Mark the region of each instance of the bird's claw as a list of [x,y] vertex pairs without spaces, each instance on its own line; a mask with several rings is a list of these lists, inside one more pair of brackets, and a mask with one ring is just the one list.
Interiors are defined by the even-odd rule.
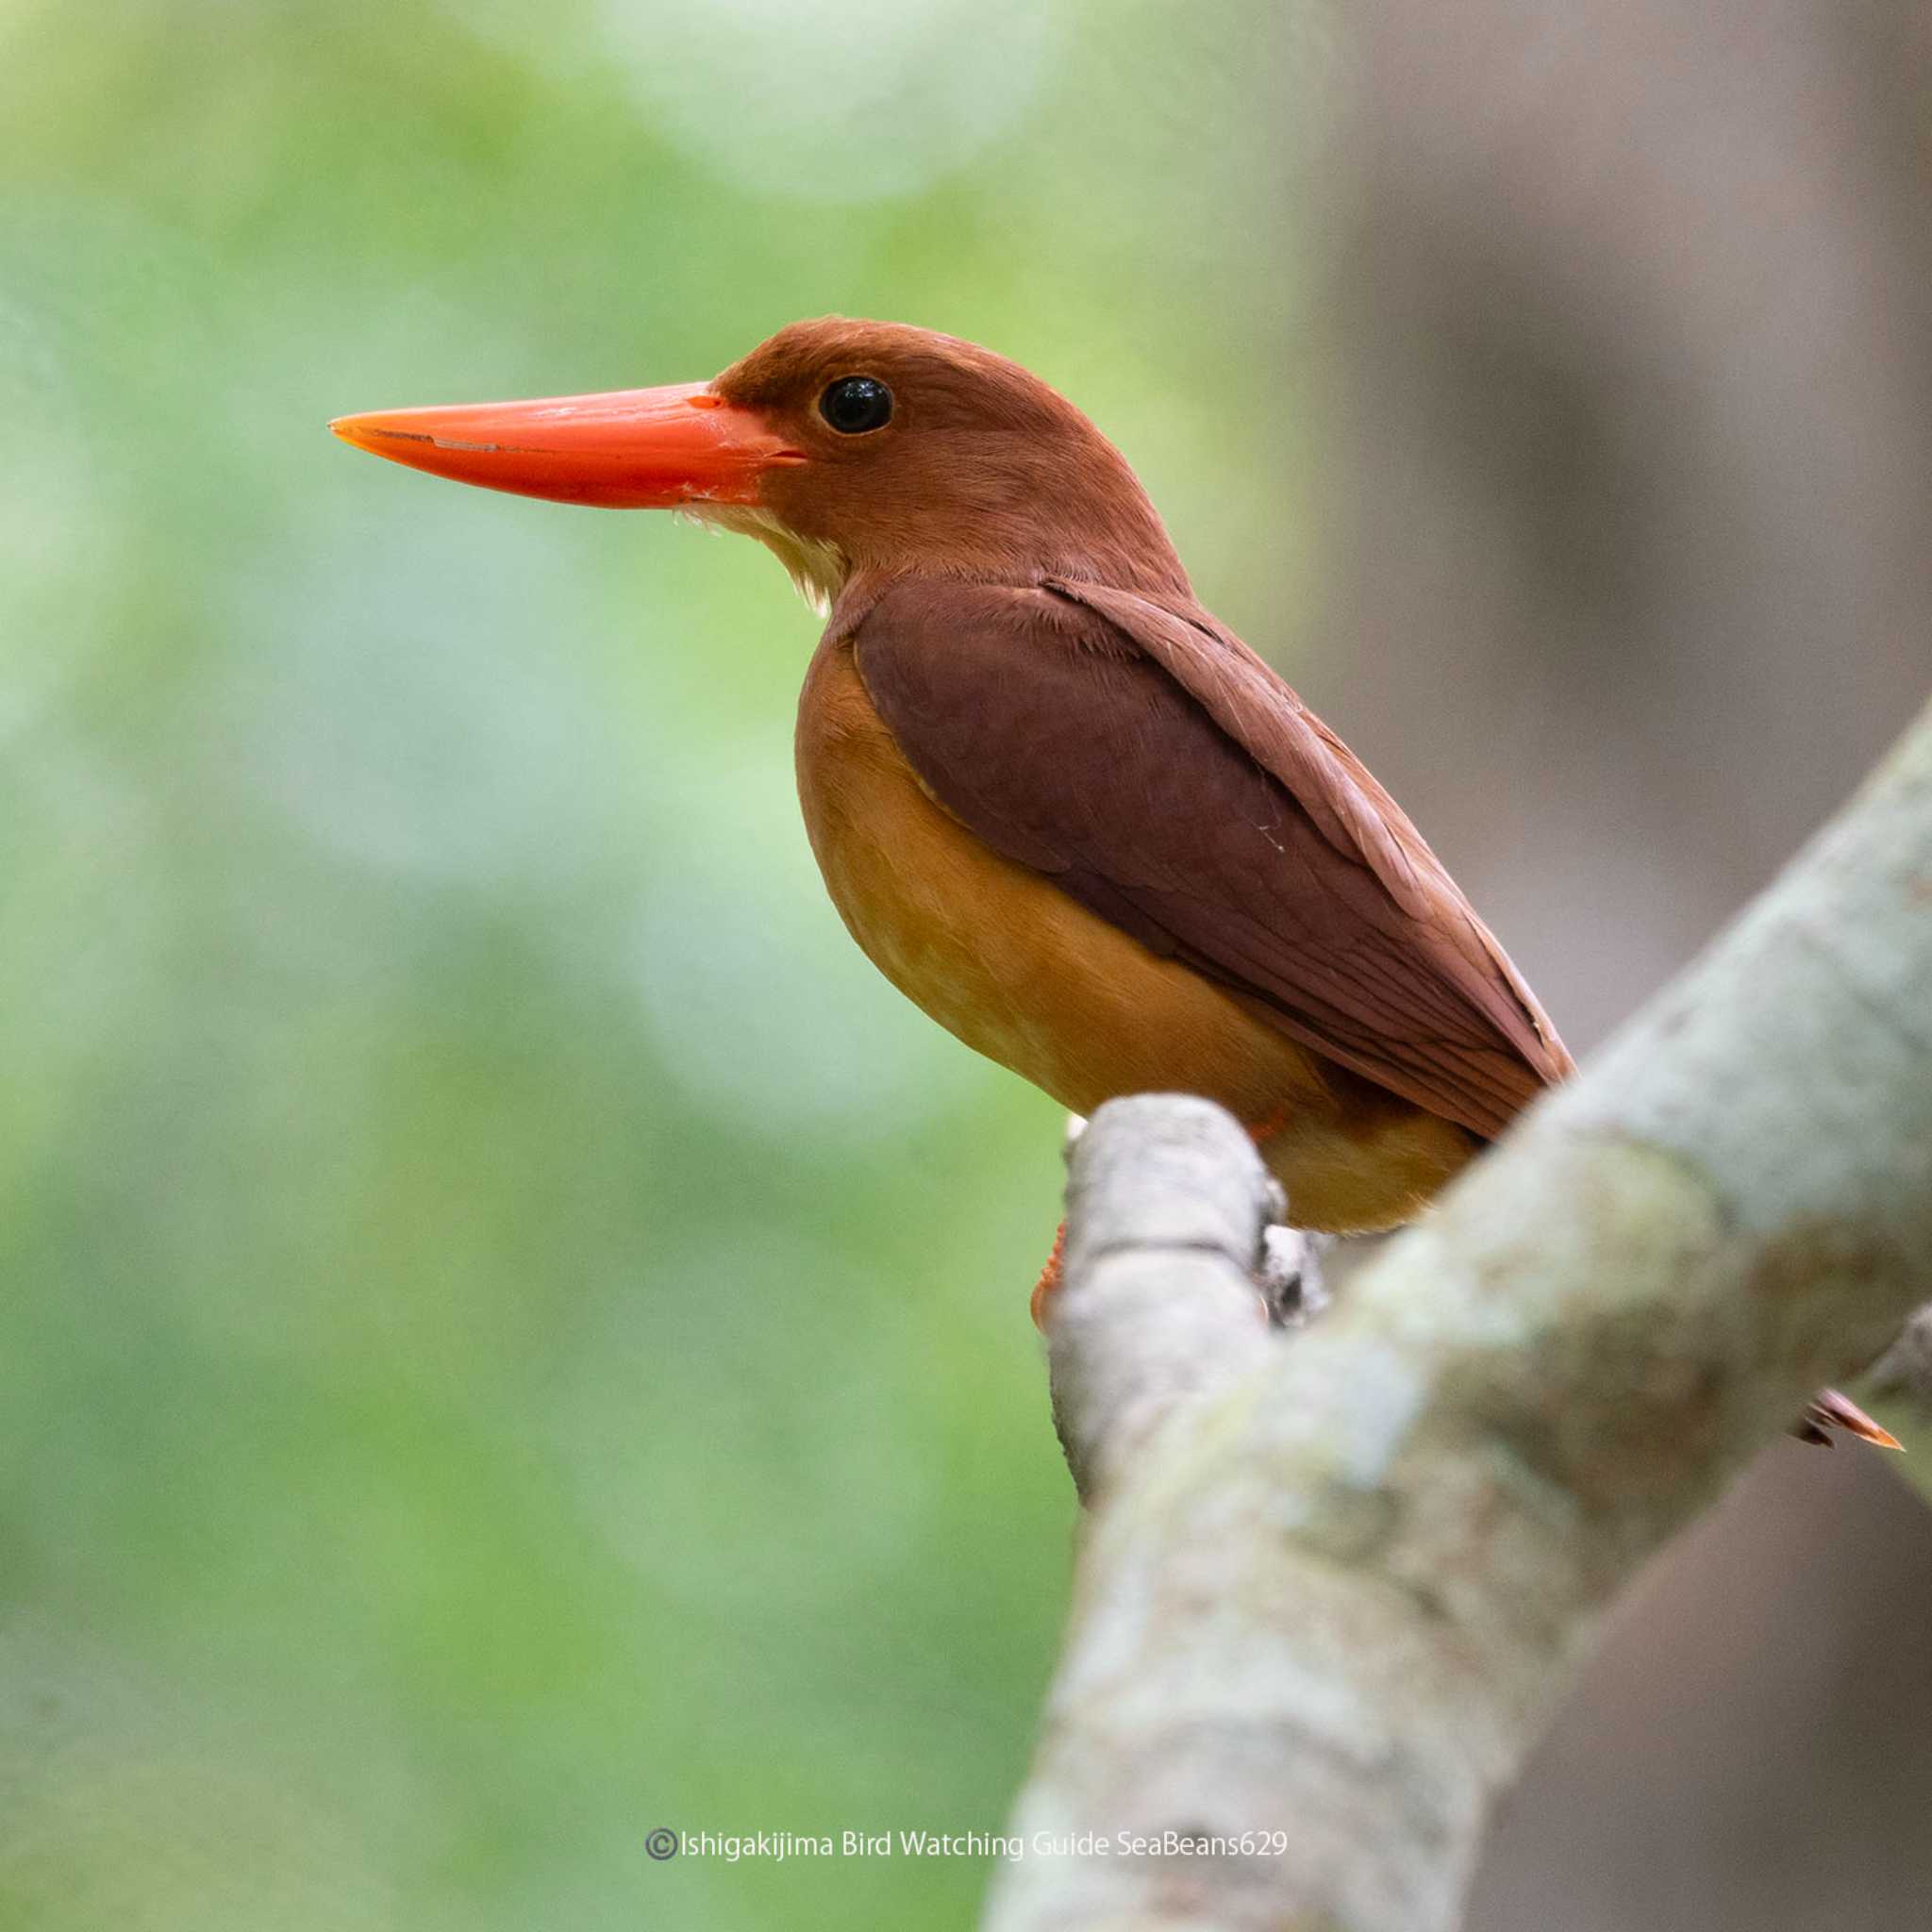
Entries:
[[1329,1297],[1322,1274],[1322,1260],[1334,1244],[1334,1238],[1274,1224],[1264,1228],[1260,1258],[1255,1278],[1273,1326],[1299,1326],[1325,1307]]

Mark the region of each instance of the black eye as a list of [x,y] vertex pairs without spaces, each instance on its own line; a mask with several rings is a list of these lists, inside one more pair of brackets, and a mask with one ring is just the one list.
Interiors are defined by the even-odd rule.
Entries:
[[821,417],[835,430],[848,436],[882,428],[890,420],[893,406],[891,393],[885,384],[865,375],[841,379],[828,387],[819,400]]

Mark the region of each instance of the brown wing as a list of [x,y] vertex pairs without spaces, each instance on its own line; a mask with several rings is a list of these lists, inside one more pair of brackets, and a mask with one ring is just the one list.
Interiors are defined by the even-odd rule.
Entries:
[[1052,877],[1070,895],[1149,945],[1251,998],[1295,1040],[1478,1135],[1491,1135],[1571,1062],[1535,1001],[1414,828],[1350,753],[1261,660],[1201,611],[1184,615],[1131,594],[1068,581],[1034,588],[928,581],[892,589],[864,616],[854,634],[858,666],[867,691],[919,776],[937,800],[996,850]]

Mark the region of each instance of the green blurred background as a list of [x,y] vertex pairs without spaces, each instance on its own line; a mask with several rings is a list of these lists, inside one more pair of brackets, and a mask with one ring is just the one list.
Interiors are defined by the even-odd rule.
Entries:
[[[791,708],[817,625],[760,549],[649,517],[585,513],[444,485],[346,450],[324,427],[342,411],[703,378],[794,317],[836,310],[914,321],[991,342],[1069,391],[1138,464],[1209,605],[1283,666],[1411,809],[1581,1052],[1664,980],[1840,801],[1924,693],[1921,633],[1844,626],[1872,559],[1738,552],[1763,602],[1722,632],[1673,628],[1671,505],[1712,380],[1640,365],[1580,522],[1556,298],[1536,275],[1489,292],[1523,331],[1463,370],[1469,407],[1431,416],[1466,325],[1424,214],[1357,320],[1313,289],[1337,165],[1329,116],[1361,71],[1318,1],[892,0],[0,0],[0,1932],[455,1932],[970,1924],[981,1860],[649,1860],[647,1832],[997,1831],[1024,1768],[1064,1607],[1074,1522],[1025,1302],[1058,1216],[1059,1115],[907,1007],[852,947],[821,891],[791,795]],[[1502,1816],[1471,1912],[1479,1932],[1716,1932],[1917,1923],[1932,1888],[1932,1540],[1923,1506],[1876,1457],[1780,1445],[1622,1604],[1565,1716]],[[1736,283],[1746,352],[1715,360],[1768,427],[1758,469],[1852,506],[1865,432],[1774,375],[1809,324]],[[1743,183],[1709,234],[1810,232],[1776,162],[1813,151],[1769,108],[1684,159],[1685,178]],[[1639,201],[1613,222],[1557,221],[1580,255],[1737,274]],[[1667,146],[1630,129],[1515,181],[1518,202]],[[1566,569],[1602,589],[1601,624],[1553,621],[1537,598]],[[1547,42],[1474,54],[1536,94]],[[1848,92],[1817,110],[1854,154],[1871,119]],[[1512,177],[1456,171],[1482,225]],[[1394,369],[1349,436],[1346,379]],[[1591,355],[1622,341],[1619,309],[1585,307]],[[1551,482],[1494,513],[1526,450]],[[1660,312],[1691,314],[1703,290],[1662,280]]]
[[990,341],[1074,392],[1139,464],[1215,608],[1266,645],[1286,641],[1304,441],[1278,357],[1298,299],[1283,202],[1283,36],[1319,75],[1321,38],[1257,5],[1203,37],[1189,8],[1132,4],[512,4],[8,0],[0,8],[0,1027],[8,1071],[0,1124],[0,1924],[68,1928],[491,1927],[964,1923],[985,1877],[976,1860],[651,1864],[647,1830],[997,1830],[1021,1771],[1063,1607],[1074,1524],[1024,1301],[1057,1219],[1058,1119],[1051,1104],[937,1031],[872,973],[822,897],[791,791],[791,712],[816,626],[763,552],[649,518],[580,513],[441,486],[348,452],[323,426],[346,409],[703,378],[791,318],[833,310],[909,320]]

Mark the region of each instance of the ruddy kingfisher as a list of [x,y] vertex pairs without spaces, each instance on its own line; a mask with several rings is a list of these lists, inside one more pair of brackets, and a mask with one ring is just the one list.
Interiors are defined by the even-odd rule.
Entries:
[[1207,1095],[1250,1125],[1301,1229],[1358,1234],[1404,1224],[1573,1060],[1525,982],[1396,802],[1276,673],[1198,601],[1158,514],[1122,454],[1074,404],[1018,364],[969,341],[903,325],[829,318],[790,325],[708,382],[541,400],[354,414],[330,425],[355,446],[440,477],[598,508],[668,508],[766,543],[827,623],[804,677],[794,746],[807,832],[832,899],[858,943],[892,983],[956,1036],[1084,1115],[1111,1096],[1161,1089]]

